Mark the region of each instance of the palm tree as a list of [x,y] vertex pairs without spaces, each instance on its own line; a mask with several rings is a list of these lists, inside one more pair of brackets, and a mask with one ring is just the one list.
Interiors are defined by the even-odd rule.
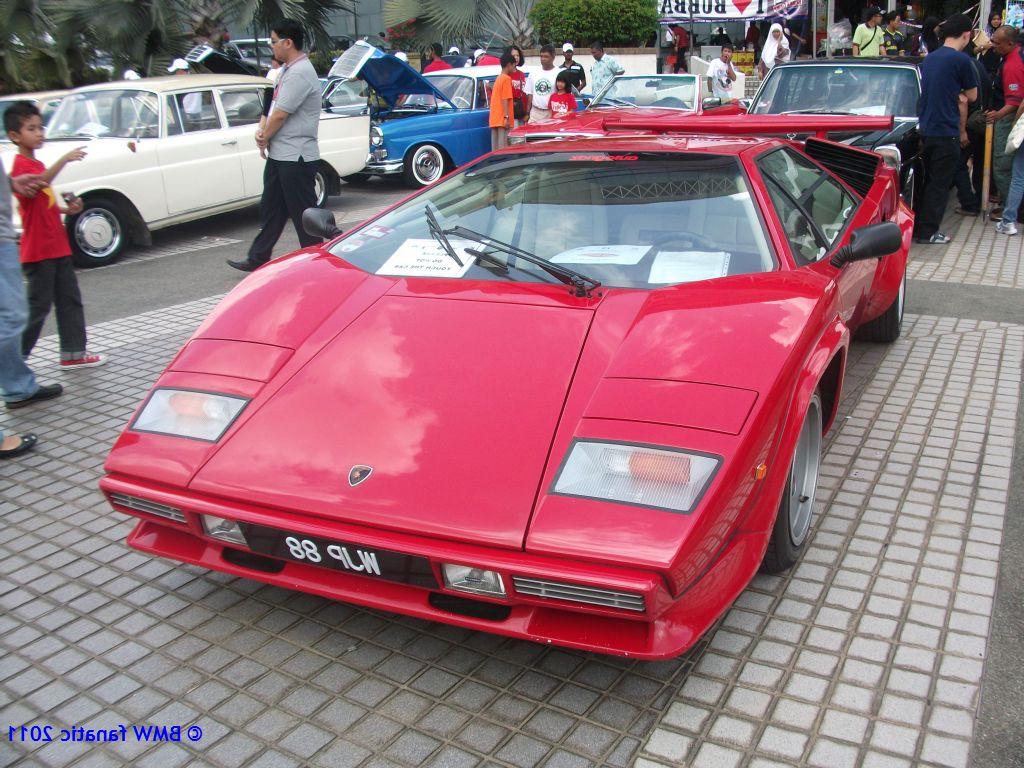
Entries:
[[94,0],[0,0],[0,76],[7,91],[76,86],[84,82],[86,70],[98,51],[112,56],[116,75],[130,66],[144,75],[161,74],[171,59],[184,55],[197,40],[217,41],[230,22],[263,32],[282,17],[300,19],[319,50],[332,48],[327,28],[332,15],[353,8],[355,0],[105,0],[99,7]]
[[533,28],[527,14],[535,0],[386,0],[383,9],[385,25],[392,26],[414,18],[417,40],[424,45],[439,40],[475,40],[489,45],[497,41],[525,46],[532,42]]

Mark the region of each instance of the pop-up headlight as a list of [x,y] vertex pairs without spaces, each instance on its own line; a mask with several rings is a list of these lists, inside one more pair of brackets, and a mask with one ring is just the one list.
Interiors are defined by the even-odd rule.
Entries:
[[131,430],[158,433],[214,442],[216,443],[249,401],[245,398],[206,392],[161,388],[155,390],[131,426]]
[[720,463],[718,457],[693,452],[637,445],[578,440],[573,444],[552,488],[552,493],[605,500],[690,513],[706,490]]

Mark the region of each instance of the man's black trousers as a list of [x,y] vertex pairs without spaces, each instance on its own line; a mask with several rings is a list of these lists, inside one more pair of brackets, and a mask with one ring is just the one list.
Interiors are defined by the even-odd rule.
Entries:
[[302,214],[307,208],[315,206],[315,174],[318,163],[314,161],[284,161],[267,159],[264,173],[264,186],[260,206],[261,229],[248,251],[248,259],[251,263],[259,265],[267,262],[289,218],[293,223],[301,246],[306,247],[321,242],[321,238],[307,234],[302,227]]
[[923,165],[926,175],[926,181],[916,214],[915,236],[919,238],[929,238],[938,231],[944,214],[961,156],[961,147],[958,137],[927,137],[923,138]]

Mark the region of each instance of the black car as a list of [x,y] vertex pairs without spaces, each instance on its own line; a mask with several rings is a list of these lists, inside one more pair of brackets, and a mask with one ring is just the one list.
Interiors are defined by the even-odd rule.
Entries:
[[918,129],[917,106],[921,91],[919,71],[914,59],[875,59],[844,57],[822,60],[802,60],[778,65],[771,70],[752,99],[748,109],[749,114],[824,114],[894,116],[894,127],[890,130],[859,134],[832,134],[830,138],[878,152],[890,166],[899,168],[903,196],[909,205],[913,204],[916,192],[921,189],[924,172],[921,155],[921,140]]

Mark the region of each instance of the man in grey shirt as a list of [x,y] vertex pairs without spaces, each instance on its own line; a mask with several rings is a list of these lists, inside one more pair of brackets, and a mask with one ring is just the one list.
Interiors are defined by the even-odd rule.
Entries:
[[[12,189],[21,196],[32,197],[47,184],[39,175],[23,175],[10,180],[0,162],[0,391],[8,409],[14,409],[60,395],[63,389],[59,384],[39,385],[22,357],[21,350],[21,338],[28,316],[28,307],[20,264],[17,238],[12,221],[13,206]],[[37,439],[33,433],[5,435],[0,430],[0,459],[8,459],[26,453],[35,446]]]
[[320,238],[309,235],[302,229],[302,212],[316,204],[314,179],[319,157],[317,137],[321,107],[321,93],[319,80],[315,70],[303,50],[304,33],[300,23],[286,18],[271,28],[271,44],[275,57],[283,66],[276,82],[268,116],[262,119],[256,134],[256,142],[262,153],[269,154],[264,171],[264,185],[260,207],[261,229],[250,248],[246,259],[239,261],[227,260],[230,266],[246,272],[253,270],[270,260],[274,248],[289,218],[295,227],[301,247],[306,247],[320,242]]

